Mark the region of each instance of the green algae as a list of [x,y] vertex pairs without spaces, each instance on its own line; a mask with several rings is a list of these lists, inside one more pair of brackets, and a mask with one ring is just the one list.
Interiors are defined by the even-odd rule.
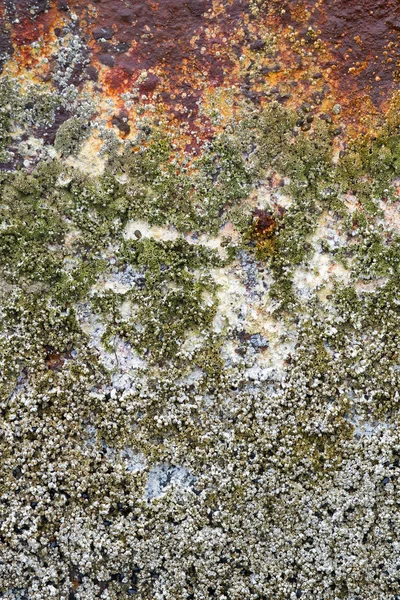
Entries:
[[[397,172],[395,153],[397,138],[385,131],[368,145],[364,142],[341,157],[337,166],[332,165],[330,125],[322,122],[311,132],[296,132],[295,114],[275,104],[259,115],[252,115],[242,122],[237,135],[225,134],[209,147],[191,169],[178,169],[172,158],[172,145],[158,134],[150,135],[146,147],[139,150],[128,146],[122,156],[113,155],[103,176],[91,178],[67,169],[56,161],[41,164],[32,174],[12,173],[4,176],[2,190],[3,229],[1,233],[2,265],[3,275],[9,283],[36,282],[59,298],[69,302],[84,298],[107,264],[103,257],[110,244],[122,244],[116,258],[123,265],[129,264],[143,273],[145,289],[120,295],[111,293],[97,294],[93,304],[104,314],[111,313],[115,324],[108,323],[106,338],[110,339],[116,332],[142,352],[146,350],[158,357],[173,356],[187,331],[208,329],[215,314],[215,307],[203,308],[204,292],[213,293],[213,283],[207,275],[195,276],[192,270],[216,266],[217,262],[198,248],[196,258],[188,243],[158,243],[148,240],[125,243],[122,236],[127,221],[140,217],[152,224],[171,224],[179,230],[217,231],[228,215],[238,214],[241,219],[240,201],[262,174],[264,165],[273,166],[289,180],[284,190],[294,201],[283,214],[270,251],[256,254],[256,259],[269,264],[274,281],[269,292],[279,311],[296,312],[299,308],[292,285],[293,271],[305,262],[310,253],[308,240],[315,230],[318,218],[323,211],[335,209],[339,194],[350,191],[363,197],[365,187],[363,179],[367,171],[378,185],[368,197],[374,198]],[[362,201],[363,211],[353,215],[347,226],[350,230],[358,222],[357,239],[341,258],[351,262],[354,278],[368,273],[370,277],[393,276],[398,270],[398,236],[386,242],[382,225],[369,232],[369,219],[379,217],[378,212]],[[140,307],[134,317],[146,323],[142,331],[138,331],[118,316],[118,306],[125,298]],[[76,238],[67,251],[64,241],[70,232],[76,232]],[[69,259],[74,266],[66,273],[62,267]],[[249,217],[237,223],[244,230]],[[81,128],[82,123],[74,121],[73,130]],[[234,248],[230,248],[231,261],[234,257]],[[66,121],[65,131],[73,124]],[[184,305],[187,310],[178,319]],[[382,151],[390,145],[390,153]],[[127,179],[121,183],[121,174]]]
[[54,146],[61,156],[76,156],[86,138],[89,136],[90,132],[88,124],[84,118],[80,117],[71,117],[60,126],[56,134]]
[[[6,426],[1,494],[30,512],[30,520],[2,524],[2,542],[20,551],[21,539],[41,537],[44,544],[33,552],[45,563],[53,561],[58,546],[65,552],[63,519],[79,523],[80,542],[70,541],[72,581],[84,580],[80,545],[91,549],[90,575],[100,595],[100,581],[110,580],[109,597],[120,598],[127,592],[134,561],[140,554],[139,589],[142,598],[152,598],[159,578],[153,575],[189,562],[187,590],[205,589],[229,598],[262,597],[263,588],[250,574],[268,564],[268,590],[277,589],[282,555],[271,551],[273,528],[287,527],[273,539],[289,539],[298,526],[300,511],[308,530],[316,525],[305,520],[311,508],[329,520],[342,503],[328,494],[344,486],[332,482],[354,455],[365,471],[371,449],[357,445],[352,436],[355,404],[360,416],[397,422],[398,398],[398,235],[387,236],[376,204],[397,172],[394,140],[391,152],[359,149],[356,161],[342,157],[336,168],[332,162],[329,125],[295,135],[295,114],[275,106],[261,115],[250,115],[237,137],[230,132],[208,148],[193,168],[179,169],[167,139],[156,138],[144,149],[127,148],[123,156],[111,159],[104,175],[90,178],[55,161],[43,162],[32,174],[11,172],[2,176],[1,277],[3,281],[1,339],[2,424],[13,424],[14,434]],[[235,211],[246,250],[274,279],[268,293],[276,305],[275,319],[285,317],[288,328],[295,326],[296,342],[283,385],[249,380],[243,360],[233,365],[221,354],[231,335],[212,331],[217,308],[217,286],[210,272],[223,264],[216,251],[183,239],[185,231],[215,233]],[[293,282],[294,272],[313,258],[309,240],[317,229],[318,219],[326,211],[335,213],[344,231],[352,232],[353,245],[343,251],[352,277],[351,285],[337,284],[328,303],[298,298]],[[269,167],[287,177],[285,192],[293,199],[274,234],[273,251],[263,254],[247,244],[253,216],[247,207],[241,215],[241,202]],[[147,362],[134,373],[135,386],[115,389],[112,368],[106,369],[81,324],[78,311],[86,304],[105,321],[105,346],[111,351],[113,339],[120,338]],[[150,464],[185,464],[200,475],[195,488],[185,494],[171,488],[152,503],[143,499]],[[181,232],[175,241],[157,241],[152,238],[126,239],[126,223],[137,218]],[[120,454],[127,445],[140,448],[148,462],[146,469],[129,473]],[[363,196],[361,210],[347,219],[339,195],[352,192]],[[127,291],[103,290],[101,284],[131,273]],[[359,291],[359,281],[387,278],[372,292]],[[170,580],[170,597],[189,598],[190,594]],[[379,183],[369,192],[362,179],[369,169]],[[293,547],[311,544],[306,529],[300,541],[293,537]],[[357,477],[352,475],[353,503],[357,503]],[[202,341],[193,348],[184,343],[199,335]],[[235,246],[230,247],[229,266],[235,265]],[[23,460],[13,454],[12,447],[23,447]],[[124,302],[130,302],[129,318],[121,308]],[[95,543],[88,533],[95,526],[98,536]],[[322,498],[309,500],[310,488]],[[353,399],[365,395],[364,407]],[[54,475],[48,465],[61,465]],[[326,254],[340,259],[328,246]],[[55,482],[43,491],[43,481]],[[110,557],[106,549],[118,549]]]
[[[156,242],[152,238],[122,243],[121,250],[117,257],[121,270],[128,265],[138,270],[139,277],[138,288],[122,294],[111,292],[97,294],[93,301],[94,307],[101,310],[102,314],[113,315],[113,327],[109,323],[104,339],[110,339],[116,333],[131,343],[135,349],[150,355],[154,361],[174,357],[188,332],[202,332],[210,327],[215,314],[215,283],[206,270],[219,264],[218,258],[214,252],[204,247],[194,247],[181,238],[171,242]],[[132,322],[121,319],[117,305],[128,300],[132,305]],[[214,298],[211,303],[204,303],[205,292]],[[140,329],[134,324],[140,322]]]
[[0,81],[0,158],[1,162],[6,162],[8,157],[7,148],[11,140],[10,132],[13,125],[13,121],[15,102],[14,87],[8,78],[2,78]]
[[[381,152],[389,144],[383,132],[366,150],[365,142],[357,148],[357,154],[350,161],[346,152],[335,168],[332,162],[329,124],[321,122],[312,133],[300,132],[294,137],[295,115],[275,104],[260,115],[253,115],[243,122],[236,137],[232,133],[222,136],[204,152],[190,172],[171,163],[172,149],[168,141],[156,134],[144,149],[127,148],[122,156],[114,156],[104,175],[94,179],[64,168],[56,160],[41,165],[30,175],[19,173],[7,175],[3,183],[3,221],[5,226],[1,236],[4,276],[10,281],[37,281],[57,294],[77,300],[84,297],[106,264],[101,257],[108,245],[122,239],[123,228],[130,219],[144,217],[151,224],[172,224],[184,232],[188,228],[212,232],[236,211],[241,219],[240,201],[262,174],[263,165],[272,165],[288,179],[285,190],[294,200],[282,217],[270,251],[256,254],[257,260],[269,262],[274,279],[270,294],[280,310],[295,308],[296,302],[291,281],[294,270],[305,261],[311,250],[307,240],[315,230],[318,217],[325,210],[332,210],[340,189],[363,195],[365,171],[370,171],[382,189],[385,175],[396,176],[395,139],[390,136],[390,156]],[[183,254],[179,281],[168,269],[161,277],[159,265],[167,258],[154,242],[143,241],[130,244],[123,242],[119,260],[130,261],[145,272],[146,285],[151,287],[154,300],[151,318],[145,332],[130,334],[136,348],[158,347],[163,329],[183,304],[192,307],[183,323],[170,326],[176,333],[176,341],[168,334],[167,354],[173,354],[191,324],[200,329],[209,326],[215,310],[201,311],[203,292],[212,290],[212,283],[203,278],[197,282],[190,272],[192,258],[180,247]],[[355,278],[367,272],[374,277],[389,276],[398,271],[397,236],[387,244],[382,227],[369,231],[365,214],[361,211],[359,219],[354,213],[349,228],[358,220],[358,240],[341,258],[348,260],[357,257],[353,267]],[[116,299],[110,300],[112,293],[96,300],[106,310],[116,311]],[[67,254],[64,243],[65,236],[75,228],[79,233]],[[176,284],[179,290],[171,290],[168,309],[159,307],[166,289]],[[143,302],[148,291],[141,290],[132,295],[132,302]],[[65,275],[61,267],[68,258],[77,265]],[[204,216],[196,211],[201,197]],[[246,236],[245,225],[249,217],[245,217],[240,224]],[[120,333],[127,336],[126,324],[121,324]],[[367,212],[372,218],[378,214],[374,210]],[[174,262],[176,252],[171,250],[170,255]],[[121,173],[127,181],[120,182]],[[235,251],[230,247],[232,260]]]

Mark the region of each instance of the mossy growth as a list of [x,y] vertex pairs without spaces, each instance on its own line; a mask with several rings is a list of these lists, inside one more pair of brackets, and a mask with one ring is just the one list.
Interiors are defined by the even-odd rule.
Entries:
[[35,131],[38,136],[40,128],[50,127],[54,122],[56,110],[62,106],[62,100],[56,92],[43,90],[41,86],[32,85],[22,94],[20,99],[21,109],[18,116],[23,127]]
[[2,229],[0,234],[1,269],[3,277],[8,281],[20,284],[25,280],[40,282],[45,285],[52,284],[61,277],[61,265],[64,252],[62,247],[66,228],[61,215],[54,204],[44,202],[41,196],[42,189],[35,176],[22,173],[14,175],[4,175],[1,189],[1,209]]
[[28,86],[26,90],[22,91],[17,82],[7,77],[1,77],[0,83],[0,162],[8,162],[12,164],[15,160],[15,146],[12,154],[7,150],[13,140],[13,135],[20,136],[18,130],[22,130],[37,137],[41,137],[45,129],[53,125],[57,108],[62,107],[62,100],[56,92],[44,90],[39,86],[35,85]]
[[120,181],[125,178],[124,182],[119,184],[115,191],[121,202],[126,202],[122,199],[128,195],[129,214],[133,218],[144,218],[151,224],[163,225],[167,223],[174,226],[183,232],[188,230],[216,233],[221,225],[221,214],[226,208],[246,197],[250,189],[251,175],[244,159],[239,142],[235,136],[222,135],[211,145],[205,149],[200,158],[194,161],[190,167],[184,167],[176,161],[171,143],[168,138],[155,131],[147,137],[145,145],[138,147],[127,144],[122,156],[113,155],[110,159],[106,173]]
[[[262,165],[272,167],[285,177],[287,182],[283,190],[292,200],[290,207],[279,218],[279,224],[261,252],[260,244],[254,243],[254,222],[247,216],[247,232],[244,227],[244,242],[255,250],[256,260],[268,261],[275,281],[271,288],[271,297],[278,302],[279,309],[293,308],[294,296],[291,290],[291,280],[294,270],[311,259],[313,254],[309,241],[316,229],[319,218],[325,211],[335,215],[352,238],[352,245],[336,250],[336,256],[347,265],[351,264],[354,277],[380,277],[393,275],[398,269],[398,236],[392,233],[388,235],[383,224],[378,222],[383,216],[379,201],[390,202],[395,200],[393,183],[398,174],[397,154],[399,147],[398,119],[391,115],[373,139],[361,138],[353,142],[347,151],[341,153],[338,162],[334,161],[331,126],[325,122],[318,122],[310,132],[298,131],[292,111],[271,104],[267,110],[253,119],[247,119],[243,126],[247,130],[242,139],[253,140],[252,164],[254,168],[253,174],[262,172]],[[349,217],[343,197],[347,193],[355,194],[361,206]]]
[[56,150],[60,153],[61,156],[76,156],[86,138],[89,136],[90,130],[89,124],[85,118],[81,117],[71,117],[60,126],[57,132],[54,145]]
[[[168,242],[157,241],[150,238],[123,242],[117,258],[119,267],[121,273],[128,268],[132,269],[133,288],[121,294],[109,291],[97,293],[93,300],[94,307],[106,317],[108,322],[104,339],[109,341],[116,335],[129,341],[135,349],[153,361],[160,361],[179,356],[179,349],[189,333],[203,335],[208,331],[216,312],[215,282],[208,272],[210,268],[218,266],[220,261],[215,251],[199,246],[192,246],[182,238]],[[129,301],[131,315],[126,319],[121,314],[121,305]]]
[[17,93],[16,86],[9,78],[4,78],[0,78],[0,162],[6,162],[8,158],[6,150],[10,140],[11,127],[15,126],[14,120],[16,115],[16,110],[19,105],[19,97]]
[[400,120],[398,114],[398,105],[395,103],[387,115],[381,127],[375,131],[373,135],[363,136],[351,142],[347,150],[342,153],[337,169],[338,180],[342,185],[344,190],[354,193],[367,212],[374,215],[378,212],[377,200],[384,199],[391,202],[394,198],[394,191],[393,183],[400,173]]
[[[279,300],[280,309],[292,306],[291,277],[293,270],[310,256],[310,247],[307,240],[315,230],[320,214],[338,203],[339,186],[335,179],[335,168],[333,162],[332,137],[329,125],[323,122],[318,123],[311,132],[298,131],[296,127],[296,113],[277,105],[273,104],[260,115],[244,122],[243,127],[246,131],[243,136],[247,143],[252,140],[251,160],[253,167],[253,177],[260,177],[267,166],[276,170],[287,179],[283,191],[293,199],[290,207],[278,215],[278,225],[265,244],[262,252],[259,242],[254,245],[257,259],[266,260],[270,265],[275,281],[272,290],[273,298]],[[250,242],[254,237],[254,223],[250,223],[250,228],[245,235]]]

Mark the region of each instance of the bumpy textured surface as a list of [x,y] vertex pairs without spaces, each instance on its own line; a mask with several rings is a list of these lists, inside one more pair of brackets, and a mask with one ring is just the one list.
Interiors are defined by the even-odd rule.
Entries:
[[400,599],[399,400],[400,368],[400,5],[395,0],[2,0],[0,12],[0,597],[9,600],[126,600],[396,600]]

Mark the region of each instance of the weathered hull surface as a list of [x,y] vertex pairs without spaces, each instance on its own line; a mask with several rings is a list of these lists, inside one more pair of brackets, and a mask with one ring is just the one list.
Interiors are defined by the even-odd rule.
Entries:
[[400,4],[394,0],[269,0],[0,0],[0,597],[11,600],[76,599],[267,600],[397,600],[400,596],[399,502],[400,268]]

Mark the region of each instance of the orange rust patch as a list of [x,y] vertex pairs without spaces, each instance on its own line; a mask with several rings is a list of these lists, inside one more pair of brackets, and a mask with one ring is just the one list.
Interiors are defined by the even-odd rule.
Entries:
[[24,47],[29,44],[48,34],[54,25],[54,21],[59,17],[55,6],[48,9],[45,1],[40,0],[36,3],[29,2],[25,0],[14,0],[14,2],[6,2],[5,9],[5,20],[8,21],[14,44],[20,51],[25,49]]
[[[394,0],[297,0],[261,2],[246,0],[98,0],[88,3],[83,0],[37,0],[34,4],[25,0],[10,0],[0,11],[4,18],[0,36],[0,68],[3,55],[11,54],[10,38],[14,48],[14,60],[20,67],[20,74],[29,69],[40,79],[52,80],[51,68],[58,48],[69,42],[62,32],[66,25],[72,34],[80,37],[85,52],[84,65],[71,83],[81,87],[88,81],[96,82],[90,91],[113,100],[115,113],[127,109],[129,118],[136,118],[135,108],[140,104],[151,105],[183,127],[187,148],[196,148],[201,140],[209,138],[243,101],[262,106],[272,99],[296,107],[305,100],[322,112],[329,112],[337,101],[342,105],[340,123],[353,125],[354,131],[371,128],[387,108],[399,78],[400,42],[400,4]],[[210,90],[232,90],[232,107],[212,123],[201,105]],[[43,55],[51,58],[47,70],[38,62]],[[125,106],[124,93],[130,94],[134,109]],[[31,47],[38,40],[39,47]]]
[[[144,97],[165,105],[173,117],[192,124],[198,115],[198,105],[204,88],[210,85],[221,85],[233,67],[233,61],[226,51],[226,45],[229,35],[229,27],[240,27],[247,3],[237,0],[228,5],[224,15],[213,15],[211,0],[165,0],[161,3],[139,0],[131,2],[128,7],[120,0],[106,2],[96,4],[96,15],[84,14],[91,37],[89,44],[96,63],[105,66],[100,79],[110,96],[133,90],[140,99]],[[78,1],[76,11],[81,5]],[[85,13],[83,2],[81,10]]]

